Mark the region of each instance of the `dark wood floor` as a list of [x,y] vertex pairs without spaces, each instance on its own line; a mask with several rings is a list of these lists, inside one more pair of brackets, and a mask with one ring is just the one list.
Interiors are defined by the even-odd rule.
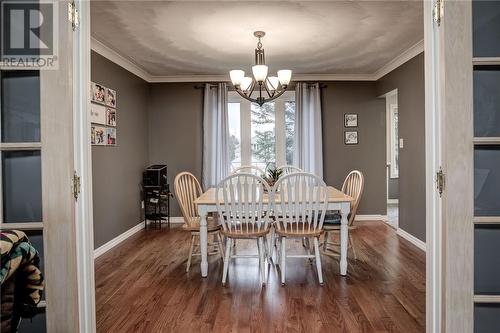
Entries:
[[[398,237],[393,229],[380,222],[363,223],[353,234],[359,249],[359,261],[350,260],[348,277],[340,277],[338,259],[322,257],[325,282],[323,287],[319,286],[314,265],[306,259],[287,259],[287,284],[283,288],[279,281],[279,269],[270,266],[266,288],[260,288],[257,259],[244,258],[233,260],[230,267],[227,287],[221,286],[222,262],[216,257],[210,257],[209,278],[200,278],[199,258],[195,258],[189,274],[184,272],[190,236],[178,228],[142,231],[102,256],[96,262],[96,299],[98,332],[406,332],[425,332],[425,254],[404,239]],[[249,244],[238,243],[237,249],[242,252],[248,250]],[[292,250],[301,251],[300,243],[291,244]]]

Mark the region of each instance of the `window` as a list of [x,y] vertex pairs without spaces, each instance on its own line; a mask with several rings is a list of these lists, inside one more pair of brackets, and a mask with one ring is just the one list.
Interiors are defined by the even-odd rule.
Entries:
[[288,164],[293,164],[293,156],[295,140],[295,92],[287,92],[277,99],[265,104],[261,107],[244,99],[235,92],[229,92],[228,114],[229,122],[231,169],[244,165],[253,165],[264,169],[270,166],[278,166]]

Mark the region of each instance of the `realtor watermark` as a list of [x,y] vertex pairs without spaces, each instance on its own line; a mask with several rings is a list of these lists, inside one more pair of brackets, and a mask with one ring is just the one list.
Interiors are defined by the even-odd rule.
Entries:
[[26,1],[17,1],[9,0],[1,2],[0,17],[1,26],[0,31],[0,69],[58,69],[58,0]]

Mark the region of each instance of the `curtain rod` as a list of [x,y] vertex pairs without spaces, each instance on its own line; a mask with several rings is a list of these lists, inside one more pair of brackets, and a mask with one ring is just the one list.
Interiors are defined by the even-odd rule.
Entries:
[[[205,89],[205,84],[198,84],[194,86],[194,89]],[[319,87],[322,89],[327,88],[328,86],[327,84],[323,83],[319,83]],[[317,83],[318,82],[303,82],[301,83],[305,83],[309,85],[313,85]],[[206,83],[208,84],[212,87],[217,87],[217,83]],[[294,85],[296,84],[291,84],[292,87],[296,86]]]

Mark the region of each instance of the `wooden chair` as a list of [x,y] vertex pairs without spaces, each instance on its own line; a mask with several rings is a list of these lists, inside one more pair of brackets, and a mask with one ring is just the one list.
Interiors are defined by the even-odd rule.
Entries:
[[[188,172],[181,172],[175,177],[174,186],[175,194],[179,204],[184,220],[183,230],[191,232],[191,243],[187,263],[186,272],[189,272],[192,256],[199,256],[201,252],[194,252],[195,246],[199,247],[200,233],[200,219],[195,201],[202,193],[202,189],[200,184],[194,175]],[[208,254],[213,254],[220,253],[222,259],[224,251],[222,245],[222,240],[219,232],[222,227],[218,223],[217,219],[209,216],[207,220],[208,226],[208,233],[213,236],[214,241],[212,245],[216,248]]]
[[[245,257],[258,257],[260,265],[260,276],[262,285],[265,285],[266,277],[265,269],[266,237],[270,229],[270,225],[269,209],[265,210],[264,203],[265,188],[272,198],[271,190],[267,183],[260,177],[249,173],[237,173],[226,178],[218,184],[217,189],[218,196],[216,201],[217,209],[222,225],[221,233],[226,237],[226,242],[222,284],[225,286],[229,267],[229,262],[231,258]],[[254,255],[232,255],[233,249],[232,242],[237,239],[256,239],[258,248],[258,256]]]
[[[328,201],[328,190],[326,185],[322,179],[315,175],[301,172],[303,173],[293,173],[285,176],[278,180],[274,187],[274,208],[276,219],[275,226],[277,235],[280,241],[281,249],[278,260],[281,272],[281,284],[285,285],[286,261],[286,257],[305,258],[315,258],[319,282],[323,286],[323,281],[321,263],[321,259],[319,249],[319,239],[322,232],[323,223],[326,212]],[[286,238],[302,238],[313,239],[314,249],[314,254],[296,255],[286,255]],[[271,243],[274,244],[274,238]]]
[[291,174],[289,173],[303,172],[303,170],[297,167],[290,165],[284,165],[282,166],[281,166],[277,169],[281,169],[283,172],[283,176],[286,175]]
[[[361,171],[355,170],[350,172],[344,181],[342,188],[342,192],[354,198],[354,200],[351,204],[351,211],[348,217],[349,238],[347,247],[352,248],[354,259],[357,260],[357,254],[355,244],[353,240],[351,231],[355,229],[354,222],[359,204],[364,188],[364,177]],[[330,215],[325,221],[324,225],[325,235],[324,233],[323,254],[338,256],[336,254],[340,244],[337,242],[329,242],[329,236],[331,232],[340,233],[340,214],[336,213]],[[328,251],[330,250],[329,246],[334,246],[333,253]]]
[[250,165],[246,165],[248,166],[242,166],[234,169],[232,173],[232,174],[243,173],[250,173],[256,175],[260,177],[261,176],[265,173],[262,169],[256,166]]

